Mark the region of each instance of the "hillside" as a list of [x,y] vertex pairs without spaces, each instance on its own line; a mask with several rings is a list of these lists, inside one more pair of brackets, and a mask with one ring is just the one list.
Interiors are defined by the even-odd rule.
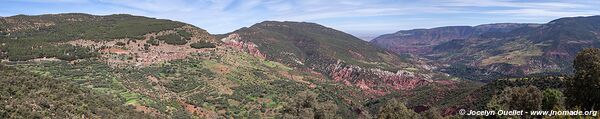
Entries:
[[407,61],[401,62],[400,58],[384,50],[373,46],[368,43],[357,38],[349,34],[314,23],[300,22],[288,22],[266,21],[253,25],[248,28],[244,28],[237,30],[230,34],[238,34],[242,41],[249,41],[257,44],[258,48],[268,54],[268,58],[283,62],[296,66],[307,66],[318,65],[316,63],[328,60],[340,60],[355,65],[372,68],[390,69],[391,70],[411,66]]
[[[465,78],[478,80],[483,79],[488,79],[483,74],[491,74],[495,77],[537,75],[572,73],[571,63],[576,53],[585,48],[599,47],[598,40],[600,37],[598,33],[600,30],[598,27],[600,16],[592,16],[588,17],[577,17],[557,19],[545,24],[537,25],[527,25],[519,27],[503,27],[511,29],[499,30],[503,32],[485,32],[481,33],[473,32],[462,33],[475,35],[457,35],[456,30],[445,27],[437,29],[430,29],[425,31],[438,33],[437,34],[431,33],[418,37],[435,37],[429,41],[424,40],[431,43],[427,44],[427,50],[416,51],[412,53],[425,57],[436,63],[444,64],[448,67],[440,69],[442,71]],[[390,35],[384,35],[372,42],[375,44],[394,44],[394,42],[414,41],[407,37]],[[413,44],[408,44],[408,46],[396,45],[382,47],[394,50],[398,53],[408,52],[402,48],[419,47],[423,45]],[[404,30],[397,33],[404,33]]]
[[249,44],[254,47],[267,59],[283,63],[293,67],[310,71],[315,71],[324,75],[335,81],[351,86],[355,86],[373,94],[381,96],[397,90],[409,90],[435,82],[432,80],[445,79],[450,79],[442,74],[428,70],[429,66],[417,59],[410,56],[400,56],[374,46],[349,34],[333,29],[313,23],[301,22],[288,22],[267,21],[220,36],[223,42],[233,44]]

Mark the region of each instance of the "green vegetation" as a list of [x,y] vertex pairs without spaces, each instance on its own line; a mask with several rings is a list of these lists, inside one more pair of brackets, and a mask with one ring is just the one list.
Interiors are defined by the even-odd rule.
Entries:
[[509,77],[508,75],[503,74],[500,72],[492,71],[472,66],[465,65],[461,64],[453,64],[449,66],[443,68],[439,71],[447,73],[453,76],[460,77],[458,78],[465,79],[479,81],[486,82],[491,81],[502,78]]
[[199,41],[191,44],[189,45],[193,48],[199,49],[206,48],[213,48],[217,47],[212,43],[207,41],[201,40],[203,41]]
[[600,49],[594,49],[586,49],[578,53],[574,61],[573,66],[575,69],[575,76],[570,80],[568,82],[566,94],[567,98],[567,104],[572,107],[578,106],[585,110],[598,110],[600,106],[600,92],[597,90],[600,90],[600,72]]
[[181,36],[185,39],[188,40],[192,40],[190,39],[192,35],[192,34],[185,30],[176,30],[177,34]]
[[326,102],[318,102],[317,98],[317,94],[310,92],[300,92],[290,100],[282,112],[283,114],[283,118],[309,118],[324,119],[328,119],[339,118],[339,116],[336,116],[336,112],[338,107],[334,103],[330,101]]
[[[342,32],[311,23],[277,22],[267,22],[237,31],[246,40],[256,43],[262,53],[270,55],[267,59],[258,58],[247,53],[225,47],[192,53],[184,59],[170,60],[148,65],[107,61],[90,48],[71,46],[64,42],[76,39],[86,39],[99,41],[117,38],[129,38],[128,43],[118,42],[118,46],[126,46],[148,33],[170,30],[175,30],[170,34],[151,38],[144,45],[145,50],[162,42],[174,45],[185,45],[191,40],[193,32],[180,29],[182,23],[126,15],[94,16],[78,14],[62,14],[64,15],[18,16],[9,18],[31,22],[47,22],[48,26],[29,28],[25,25],[0,23],[0,28],[15,27],[24,29],[8,34],[0,31],[0,58],[21,61],[44,57],[54,57],[68,61],[44,61],[0,62],[0,118],[206,118],[403,118],[442,118],[440,111],[448,112],[458,108],[481,110],[485,109],[522,110],[578,109],[597,110],[598,88],[600,73],[600,49],[590,49],[579,54],[575,61],[576,74],[573,78],[564,76],[535,76],[516,78],[496,79],[507,75],[464,65],[453,65],[444,72],[463,75],[464,79],[483,80],[476,77],[488,76],[491,83],[485,84],[466,80],[425,80],[426,85],[409,90],[392,90],[388,85],[396,86],[395,77],[379,80],[379,75],[355,71],[375,71],[368,68],[377,68],[387,70],[403,69],[418,75],[422,70],[407,61],[417,57],[410,55],[396,56]],[[350,75],[362,81],[360,85],[377,85],[366,91],[360,87],[348,85],[327,79],[333,67],[348,67],[348,65],[362,66],[337,75]],[[213,48],[217,45],[210,40],[203,39],[189,45],[193,48]],[[523,56],[533,53],[537,55],[544,49],[510,51],[507,56]],[[526,62],[519,61],[505,65],[493,63],[501,69]],[[136,59],[133,53],[113,57],[124,59]],[[424,75],[415,79],[445,78],[437,75]],[[456,49],[464,43],[445,46]],[[464,57],[471,61],[482,57]],[[347,80],[353,85],[356,80]],[[334,66],[338,61],[344,62]],[[411,109],[418,110],[420,114]]]
[[154,46],[158,46],[160,44],[158,40],[157,41],[155,37],[151,37],[147,42],[146,40],[146,43]]
[[378,115],[377,118],[380,119],[414,119],[421,118],[419,114],[410,109],[407,108],[404,104],[404,102],[396,99],[391,99],[393,100],[389,100],[381,107],[379,107]]
[[421,113],[421,117],[423,117],[425,119],[444,119],[444,118],[440,113],[440,112],[437,108],[433,107],[431,108],[426,111]]
[[[397,70],[399,66],[405,66],[410,65],[401,60],[397,55],[389,53],[353,36],[340,31],[313,23],[299,22],[286,22],[266,21],[254,25],[249,28],[243,28],[236,31],[234,33],[240,34],[243,39],[257,44],[261,52],[270,56],[276,61],[293,66],[309,67],[323,65],[323,63],[328,63],[337,61],[338,59],[350,65],[355,65],[367,68],[378,68],[388,70]],[[300,64],[296,61],[302,61],[305,64]]]
[[184,39],[180,36],[176,34],[167,34],[169,35],[158,36],[157,39],[163,41],[168,44],[175,45],[182,45],[187,44],[187,40]]
[[[37,23],[36,20],[43,22],[47,22],[54,23],[54,25],[43,27],[38,30],[30,29],[18,32],[11,33],[11,37],[15,37],[21,40],[59,41],[68,41],[76,39],[103,40],[107,40],[124,38],[141,39],[144,34],[172,29],[185,25],[184,23],[172,21],[122,14],[103,16],[96,16],[84,14],[57,14],[55,15],[27,16],[18,16],[8,17],[8,19],[13,19],[20,20],[23,22]],[[22,25],[27,23],[19,23],[17,24],[7,24],[10,26]],[[81,21],[72,21],[67,19],[81,19]]]
[[56,57],[60,59],[69,60],[88,58],[93,56],[89,49],[67,45],[59,45],[60,43],[77,39],[96,40],[100,41],[125,38],[134,39],[142,39],[144,34],[172,29],[186,25],[183,23],[177,22],[123,14],[103,16],[96,16],[84,14],[55,14],[53,15],[27,16],[21,15],[4,18],[7,19],[12,19],[19,22],[9,24],[5,22],[0,22],[0,26],[5,26],[8,28],[20,28],[25,25],[32,24],[48,24],[48,26],[37,27],[33,28],[28,28],[18,31],[10,32],[10,36],[0,38],[0,43],[6,45],[0,46],[0,50],[6,52],[5,57],[11,60],[16,60],[21,61],[38,58],[47,57]]
[[149,116],[135,111],[130,107],[123,106],[123,99],[119,98],[115,98],[109,95],[99,94],[88,89],[74,84],[64,80],[49,78],[44,76],[19,70],[12,67],[6,66],[0,64],[0,91],[0,112],[0,118],[68,118],[77,117],[100,118],[149,118]]
[[565,108],[561,106],[565,105],[564,104],[563,99],[563,95],[561,91],[560,90],[552,89],[545,89],[543,93],[544,96],[542,102],[542,109],[545,110],[551,110],[559,108]]
[[122,42],[118,42],[114,45],[121,46],[125,46],[127,44]]
[[505,89],[502,93],[496,96],[488,103],[487,107],[491,110],[521,110],[528,111],[537,110],[541,110],[542,103],[543,97],[543,93],[537,87],[533,86],[528,86],[526,87],[509,87]]
[[[54,57],[59,59],[66,60],[73,60],[94,57],[98,54],[93,52],[88,48],[86,48],[69,45],[53,45],[46,43],[42,43],[31,41],[18,41],[10,40],[6,42],[0,42],[8,44],[7,45],[0,47],[0,50],[4,51],[5,55],[4,57],[10,60],[15,61],[23,61],[32,59],[37,58],[41,58],[45,57],[50,58]],[[41,45],[35,45],[39,43]]]

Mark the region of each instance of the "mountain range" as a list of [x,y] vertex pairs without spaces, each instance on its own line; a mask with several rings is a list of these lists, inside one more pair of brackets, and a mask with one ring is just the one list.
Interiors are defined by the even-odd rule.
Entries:
[[600,16],[563,18],[544,24],[527,24],[505,23],[470,26],[457,26],[401,31],[380,36],[369,42],[338,30],[314,23],[286,21],[265,21],[224,34],[210,34],[204,29],[182,22],[123,14],[100,16],[76,13],[28,16],[22,15],[0,18],[0,76],[1,98],[0,117],[25,118],[49,117],[62,118],[76,117],[87,118],[133,118],[144,116],[159,118],[371,118],[380,117],[397,99],[401,99],[409,112],[415,112],[425,116],[430,114],[448,116],[456,116],[458,109],[479,109],[505,87],[532,84],[544,89],[565,88],[559,80],[556,86],[546,86],[548,80],[521,82],[501,78],[535,76],[553,76],[557,74],[571,73],[571,64],[577,52],[587,47],[598,47]]
[[[484,74],[493,74],[498,77],[507,76],[520,76],[550,74],[555,75],[568,74],[572,72],[571,64],[577,52],[585,48],[594,48],[598,47],[599,32],[598,25],[600,16],[591,16],[587,17],[574,17],[557,19],[545,24],[516,24],[512,23],[488,24],[471,27],[472,26],[454,26],[425,29],[408,30],[380,36],[370,42],[377,46],[388,49],[398,54],[408,53],[420,56],[428,59],[447,68],[441,68],[445,72],[463,77],[478,80],[487,78],[475,75]],[[456,72],[458,67],[459,69],[470,68],[461,72]],[[473,76],[464,77],[470,74]]]

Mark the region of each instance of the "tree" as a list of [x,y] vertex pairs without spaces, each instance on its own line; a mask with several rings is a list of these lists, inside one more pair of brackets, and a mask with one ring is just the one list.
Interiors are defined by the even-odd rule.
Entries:
[[308,91],[304,91],[296,94],[295,98],[290,98],[288,105],[286,105],[282,111],[283,114],[283,118],[288,119],[305,119],[303,118],[312,119],[329,119],[340,118],[336,114],[338,108],[336,104],[331,101],[318,102],[317,98],[317,94]]
[[592,48],[590,49],[585,49],[577,54],[573,63],[573,66],[575,70],[575,75],[572,79],[568,81],[566,93],[567,101],[567,105],[571,107],[575,107],[579,106],[584,110],[591,110],[593,109],[598,110],[600,106],[600,49]]
[[561,107],[562,105],[562,97],[563,95],[561,91],[556,89],[545,89],[543,93],[542,108],[544,110],[551,110],[555,108],[556,107]]
[[154,46],[158,46],[160,44],[158,40],[157,40],[153,37],[146,41],[147,44],[150,44]]
[[388,100],[383,106],[379,107],[378,116],[377,118],[380,119],[414,119],[419,118],[421,117],[417,113],[412,110],[407,108],[402,101],[395,99],[390,99],[392,100]]

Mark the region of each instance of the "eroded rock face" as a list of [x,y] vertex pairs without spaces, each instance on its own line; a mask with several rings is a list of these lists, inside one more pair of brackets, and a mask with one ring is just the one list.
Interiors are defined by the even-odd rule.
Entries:
[[255,44],[251,42],[244,41],[240,41],[241,38],[240,38],[238,34],[231,34],[227,37],[220,40],[223,42],[224,42],[225,46],[229,46],[237,49],[242,50],[256,57],[258,57],[264,59],[266,58],[265,54],[261,53],[259,49],[256,47],[259,47]]
[[431,82],[420,76],[415,75],[409,72],[403,71],[399,71],[395,73],[378,69],[365,69],[357,66],[347,65],[339,61],[337,63],[328,65],[325,69],[325,73],[326,73],[335,81],[340,82],[346,85],[358,87],[367,93],[371,94],[374,96],[382,96],[389,93],[391,91],[406,90],[410,90],[415,88],[419,86],[425,85]]

